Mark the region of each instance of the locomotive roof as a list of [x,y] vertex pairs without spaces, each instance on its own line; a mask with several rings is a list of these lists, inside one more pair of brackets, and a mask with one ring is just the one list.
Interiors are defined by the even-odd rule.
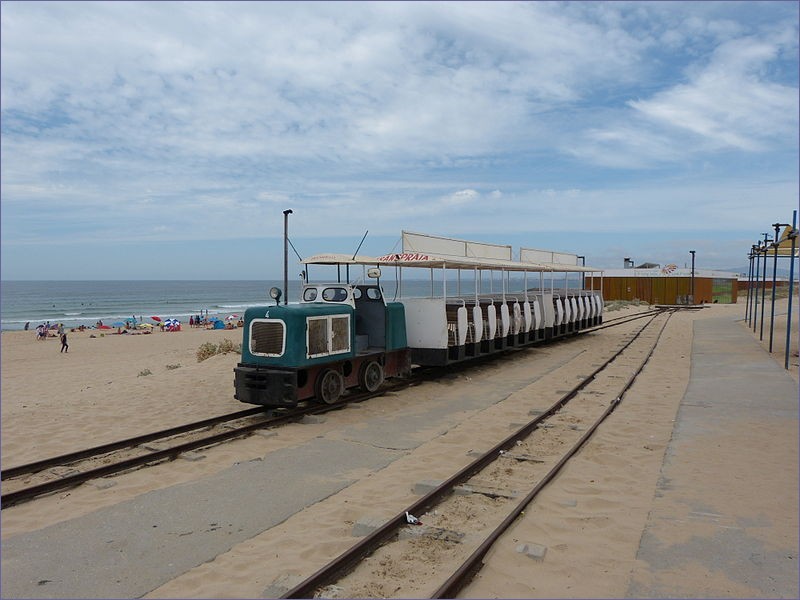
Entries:
[[345,254],[328,253],[314,255],[303,260],[302,264],[335,265],[361,265],[371,267],[379,267],[385,265],[402,267],[464,269],[468,270],[496,270],[538,272],[576,272],[593,273],[602,272],[602,269],[569,264],[524,262],[497,259],[439,255],[424,253],[405,252],[389,254],[378,257],[370,257],[362,255],[353,256]]

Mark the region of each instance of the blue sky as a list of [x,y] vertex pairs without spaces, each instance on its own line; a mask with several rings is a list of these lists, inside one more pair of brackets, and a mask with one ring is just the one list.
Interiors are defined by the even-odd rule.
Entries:
[[794,2],[436,2],[245,2],[9,2],[0,4],[0,145],[0,271],[3,279],[282,278],[283,209],[291,208],[290,237],[302,256],[324,251],[354,251],[365,230],[370,232],[360,252],[377,255],[391,251],[403,230],[582,254],[593,267],[620,268],[624,259],[684,265],[696,249],[698,267],[733,268],[745,266],[747,249],[776,221],[789,222],[798,204],[798,3]]

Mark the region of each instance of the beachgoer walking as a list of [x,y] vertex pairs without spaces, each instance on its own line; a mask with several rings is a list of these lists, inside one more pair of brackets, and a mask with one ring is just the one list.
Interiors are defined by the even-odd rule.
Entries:
[[68,352],[68,348],[69,346],[67,342],[67,336],[66,332],[62,332],[60,337],[62,346],[60,352]]
[[189,322],[190,328],[193,327],[194,327],[194,320],[193,316],[190,316]]
[[29,330],[30,322],[26,322],[24,328],[25,331],[27,331]]

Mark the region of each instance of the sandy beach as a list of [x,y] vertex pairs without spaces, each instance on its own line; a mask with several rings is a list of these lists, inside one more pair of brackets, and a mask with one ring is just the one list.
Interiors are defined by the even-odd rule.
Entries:
[[[415,481],[444,478],[468,462],[467,451],[487,447],[508,433],[509,421],[523,420],[531,406],[547,406],[564,383],[585,372],[602,343],[623,339],[634,326],[617,328],[509,355],[447,379],[388,395],[360,407],[336,411],[318,423],[289,425],[272,437],[255,436],[202,451],[202,461],[177,460],[114,477],[113,486],[103,490],[89,484],[2,511],[2,541],[85,518],[148,495],[208,481],[231,467],[325,440],[332,443],[366,434],[364,424],[381,419],[417,419],[424,407],[443,406],[439,413],[427,412],[405,446],[387,450],[385,465],[346,469],[346,485],[262,531],[242,532],[240,542],[145,589],[140,595],[155,598],[221,597],[240,598],[261,597],[273,582],[308,575],[349,546],[353,523],[365,515],[389,516],[415,499],[412,489]],[[673,317],[656,354],[624,403],[570,467],[558,478],[519,526],[519,539],[548,540],[550,552],[533,574],[530,562],[501,547],[463,596],[467,597],[625,597],[648,565],[636,554],[656,498],[662,466],[679,408],[689,383],[693,325],[696,320],[726,318],[744,331],[743,304],[709,306],[699,311],[681,311]],[[220,354],[198,363],[196,352],[203,343],[241,342],[241,330],[185,329],[181,332],[99,336],[97,331],[69,333],[70,352],[63,354],[57,337],[39,343],[33,331],[2,333],[2,464],[4,468],[249,407],[233,399],[233,370],[239,354]],[[763,528],[776,545],[796,543],[797,422],[788,422],[782,430],[758,421],[751,424],[748,435],[761,437],[766,445],[780,435],[788,453],[785,464],[767,462],[759,468],[775,474],[794,472],[795,501],[771,506],[770,522],[783,524]],[[773,360],[783,367],[786,299],[777,302]],[[710,574],[699,567],[674,575],[700,598]],[[757,597],[759,589],[731,583],[728,597]],[[373,580],[354,584],[368,596],[391,592]],[[790,376],[798,383],[797,337],[793,337]],[[609,318],[648,309],[632,306],[605,315]],[[735,508],[744,498],[720,499],[720,505]],[[730,478],[740,478],[737,463],[731,462]],[[5,567],[1,576],[6,583],[15,573]],[[463,400],[463,410],[443,409]],[[48,597],[68,597],[48,587]],[[795,298],[793,330],[797,331],[797,302]]]

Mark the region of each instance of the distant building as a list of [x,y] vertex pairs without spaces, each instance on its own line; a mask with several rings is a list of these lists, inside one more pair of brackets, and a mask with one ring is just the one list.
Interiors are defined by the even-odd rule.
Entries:
[[[753,282],[751,285],[749,277],[740,275],[738,278],[738,288],[741,293],[747,294],[748,285],[756,286],[760,291],[762,284],[765,290],[771,290],[772,286],[772,278],[771,271],[769,271],[765,282],[760,273],[758,280],[755,280],[755,274],[753,277]],[[788,287],[789,279],[785,277],[776,277],[776,290],[782,287]]]
[[[736,303],[738,295],[738,274],[734,273],[694,268],[694,296],[692,300],[692,270],[688,268],[678,268],[674,263],[661,267],[652,263],[645,263],[639,267],[605,270],[602,278],[603,294],[605,300],[640,300],[651,304]],[[585,279],[587,289],[600,289],[600,277]],[[626,264],[631,264],[626,257]]]

